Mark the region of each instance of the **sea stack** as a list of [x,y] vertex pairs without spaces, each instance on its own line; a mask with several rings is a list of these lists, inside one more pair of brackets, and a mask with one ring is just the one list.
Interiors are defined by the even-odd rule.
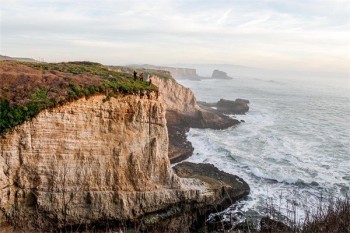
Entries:
[[213,79],[232,79],[232,78],[228,76],[226,72],[218,70],[214,70],[211,77]]

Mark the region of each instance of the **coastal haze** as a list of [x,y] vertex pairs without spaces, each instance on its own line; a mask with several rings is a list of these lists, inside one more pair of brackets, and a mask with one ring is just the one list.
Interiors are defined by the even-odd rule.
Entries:
[[224,1],[200,1],[190,2],[181,0],[131,1],[116,1],[104,0],[96,2],[92,0],[68,1],[14,0],[16,1],[1,1],[1,39],[0,54],[14,56],[29,57],[50,62],[80,60],[90,60],[107,64],[154,64],[158,65],[171,64],[230,64],[267,69],[342,74],[348,74],[350,30],[349,18],[350,4],[347,0],[292,1],[288,0],[278,1]]
[[[231,220],[234,215],[235,224],[250,218],[259,219],[265,215],[267,206],[272,206],[283,221],[297,217],[298,221],[306,220],[306,212],[316,210],[321,205],[327,205],[331,198],[347,198],[350,190],[350,2],[346,0],[310,0],[302,1],[282,0],[224,1],[147,0],[115,1],[108,0],[94,1],[62,1],[22,0],[0,1],[0,60],[31,62],[31,69],[37,64],[54,62],[87,61],[98,62],[107,66],[106,71],[127,71],[130,83],[134,82],[141,73],[153,78],[145,83],[147,92],[152,85],[159,87],[159,93],[150,96],[156,109],[149,107],[145,96],[141,96],[144,109],[150,108],[139,119],[151,119],[147,112],[155,111],[157,118],[161,119],[161,150],[156,139],[151,144],[160,160],[154,159],[153,164],[158,164],[166,170],[159,172],[142,160],[141,175],[146,169],[150,177],[164,173],[169,177],[154,185],[156,191],[162,185],[171,189],[182,188],[191,195],[189,201],[196,198],[189,188],[193,184],[181,182],[181,166],[188,166],[179,164],[171,165],[163,149],[179,153],[178,157],[169,155],[170,162],[208,163],[227,173],[241,177],[247,184],[239,197],[250,194],[219,214],[221,219]],[[218,113],[215,103],[221,99],[230,100],[243,99],[244,105],[249,110],[236,114]],[[142,153],[148,154],[138,145],[136,137],[131,138],[140,152],[138,156],[146,161]],[[146,149],[149,131],[142,124],[143,140]],[[147,204],[153,208],[158,207],[149,196]],[[138,97],[132,96],[132,105],[136,110]],[[199,207],[203,209],[206,194],[202,197]],[[132,165],[140,163],[130,154]],[[170,195],[173,200],[178,198],[175,192]],[[180,172],[172,174],[176,165]],[[218,192],[210,198],[220,198]],[[202,191],[207,189],[197,184]],[[145,192],[151,191],[144,185]]]

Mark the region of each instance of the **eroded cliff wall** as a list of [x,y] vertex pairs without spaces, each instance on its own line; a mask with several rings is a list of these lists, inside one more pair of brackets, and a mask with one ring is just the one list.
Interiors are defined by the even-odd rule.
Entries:
[[238,121],[222,114],[211,108],[203,108],[197,105],[196,98],[191,90],[179,84],[174,79],[167,79],[156,77],[152,77],[152,83],[158,86],[161,100],[166,107],[166,115],[169,138],[169,157],[172,163],[175,163],[183,160],[191,156],[194,149],[191,143],[187,140],[187,136],[186,134],[190,128],[201,128],[224,129],[239,123]]
[[174,80],[170,79],[165,79],[153,76],[152,79],[152,83],[156,85],[159,89],[161,101],[166,105],[166,111],[174,111],[180,114],[189,115],[195,115],[199,108],[196,103],[196,99],[193,93],[190,89],[183,86],[179,84]]
[[150,93],[143,95],[133,95],[121,96],[108,100],[102,95],[94,96],[88,99],[84,98],[61,107],[41,112],[35,119],[18,127],[13,131],[0,138],[0,207],[7,217],[23,225],[28,220],[31,225],[38,226],[46,224],[44,218],[56,219],[59,225],[79,224],[79,221],[90,222],[103,218],[108,219],[134,219],[145,213],[159,210],[170,204],[177,201],[176,192],[180,187],[180,182],[178,176],[174,175],[167,157],[168,141],[164,107],[158,100],[156,94]]

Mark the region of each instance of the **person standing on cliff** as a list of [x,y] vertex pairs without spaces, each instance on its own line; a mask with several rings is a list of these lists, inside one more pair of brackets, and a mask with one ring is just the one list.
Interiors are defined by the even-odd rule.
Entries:
[[133,76],[134,74],[134,81],[138,80],[137,79],[137,73],[134,69]]
[[143,81],[144,79],[144,75],[143,71],[140,75],[140,81]]

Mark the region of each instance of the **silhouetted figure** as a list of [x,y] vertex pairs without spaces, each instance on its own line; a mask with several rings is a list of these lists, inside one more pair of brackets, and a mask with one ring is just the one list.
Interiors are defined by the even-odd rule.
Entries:
[[134,69],[133,76],[134,74],[134,81],[138,80],[137,79],[137,73]]
[[140,81],[143,81],[144,79],[144,75],[143,71],[140,75]]
[[152,83],[152,81],[150,77],[149,79],[149,85],[153,84]]

